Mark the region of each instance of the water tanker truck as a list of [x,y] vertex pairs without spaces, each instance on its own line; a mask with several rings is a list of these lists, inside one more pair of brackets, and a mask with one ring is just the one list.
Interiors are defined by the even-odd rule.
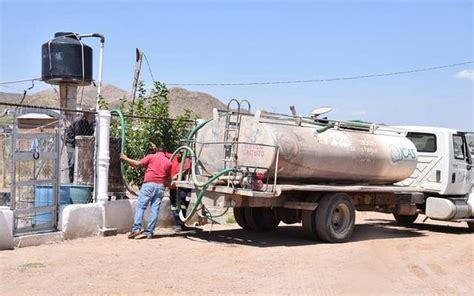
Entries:
[[[375,211],[393,214],[398,222],[405,224],[413,221],[421,210],[433,214],[433,218],[449,220],[453,219],[471,221],[473,205],[468,203],[467,196],[471,189],[471,179],[465,174],[464,187],[448,182],[448,169],[446,165],[470,167],[470,156],[461,160],[457,145],[457,162],[446,164],[439,168],[441,174],[434,170],[436,186],[427,188],[416,178],[420,176],[420,168],[425,162],[425,154],[418,152],[418,142],[407,136],[407,129],[360,122],[346,122],[321,119],[322,110],[314,110],[311,117],[260,112],[251,115],[249,103],[247,110],[241,110],[241,102],[233,100],[229,103],[227,111],[214,110],[212,119],[206,121],[192,132],[183,150],[191,154],[194,164],[192,172],[175,183],[180,187],[193,189],[192,196],[195,201],[194,213],[203,197],[223,207],[232,207],[236,222],[245,230],[258,231],[272,231],[282,222],[287,224],[302,223],[303,232],[311,239],[337,243],[349,240],[353,232],[355,221],[355,211]],[[454,141],[467,151],[465,137],[460,133],[461,142],[456,136]],[[442,185],[458,189],[439,191]],[[443,142],[448,135],[443,134],[435,138]],[[449,150],[438,145],[440,154]],[[430,169],[427,179],[431,182],[433,173]],[[236,109],[230,108],[233,102]],[[186,221],[189,217],[180,217]]]

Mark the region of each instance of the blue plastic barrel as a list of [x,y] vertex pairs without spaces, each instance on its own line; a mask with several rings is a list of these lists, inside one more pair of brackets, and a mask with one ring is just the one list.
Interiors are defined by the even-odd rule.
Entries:
[[[87,203],[91,201],[91,196],[92,186],[71,184],[60,184],[60,198],[59,205]],[[37,185],[35,188],[35,207],[40,207],[49,206],[53,205],[53,192],[52,185]],[[52,220],[52,212],[44,212],[39,214],[36,214],[33,220],[33,224],[37,225],[40,224],[50,224]]]
[[68,193],[68,195],[70,199],[72,204],[83,204],[88,203],[92,201],[92,186],[86,185],[68,184],[64,184],[60,186],[62,188],[64,187]]

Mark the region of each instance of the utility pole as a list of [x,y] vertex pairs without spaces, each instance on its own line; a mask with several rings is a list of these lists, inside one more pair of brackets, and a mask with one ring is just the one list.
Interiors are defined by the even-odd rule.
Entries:
[[137,88],[138,83],[140,74],[143,56],[143,52],[141,52],[137,47],[136,49],[136,59],[135,68],[134,77],[132,85],[131,95],[132,105],[133,106],[135,100]]
[[6,146],[4,142],[6,141],[3,141],[7,138],[2,138],[2,158],[2,180],[3,188],[6,188],[6,160],[7,162],[5,155],[6,157],[5,150]]

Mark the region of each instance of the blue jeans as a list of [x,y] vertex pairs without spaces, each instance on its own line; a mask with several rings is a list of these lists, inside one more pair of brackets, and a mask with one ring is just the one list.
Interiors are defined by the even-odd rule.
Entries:
[[159,210],[162,199],[164,195],[164,185],[160,184],[152,183],[144,183],[141,188],[138,197],[136,205],[136,210],[135,214],[134,219],[133,231],[140,231],[141,229],[144,212],[150,203],[150,213],[148,219],[148,224],[144,232],[147,235],[153,235],[154,229],[156,225]]

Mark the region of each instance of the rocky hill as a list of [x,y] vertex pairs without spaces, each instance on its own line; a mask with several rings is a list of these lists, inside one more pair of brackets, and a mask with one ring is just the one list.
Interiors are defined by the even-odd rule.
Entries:
[[170,100],[170,113],[173,117],[181,113],[183,109],[190,109],[195,114],[202,118],[208,118],[212,116],[212,109],[215,108],[222,110],[226,108],[226,105],[216,98],[206,93],[189,91],[183,88],[170,88],[168,96]]
[[[203,118],[207,118],[212,116],[212,108],[225,109],[226,105],[214,97],[206,93],[189,91],[182,88],[172,88],[169,90],[170,110],[170,115],[174,117],[180,114],[185,109],[191,109],[196,116]],[[43,106],[50,106],[55,107],[59,105],[59,90],[56,88],[51,88],[27,96],[24,101],[24,104]],[[128,92],[113,85],[109,84],[104,84],[102,88],[102,95],[109,104],[110,108],[118,106],[122,97],[129,97]],[[95,107],[97,87],[90,86],[82,90],[81,86],[78,90],[77,99],[78,105],[84,108],[91,107]],[[19,103],[22,97],[22,94],[0,93],[0,102],[6,102]],[[4,108],[0,105],[0,111]]]

